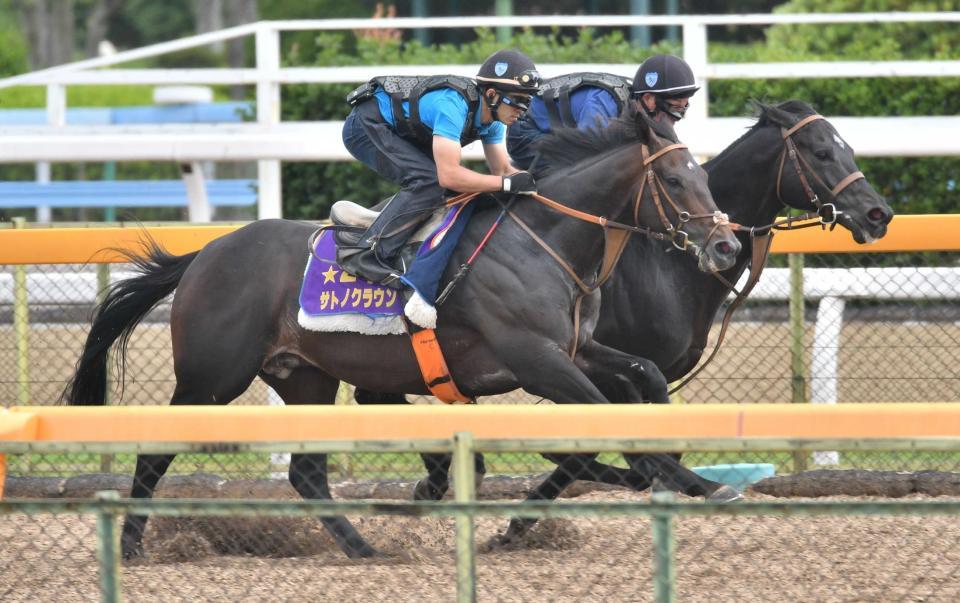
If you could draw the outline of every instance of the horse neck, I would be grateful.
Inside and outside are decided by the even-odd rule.
[[[640,157],[639,145],[632,145],[603,159],[541,182],[541,194],[572,209],[621,222],[633,203],[639,181],[643,173]],[[602,259],[605,232],[599,225],[566,215],[559,211],[531,201],[522,201],[515,210],[531,228],[582,276],[590,272]],[[650,227],[660,230],[659,224]]]
[[[753,127],[754,128],[717,157],[702,165],[709,175],[710,190],[720,210],[728,214],[731,221],[747,226],[761,226],[771,223],[781,210],[782,204],[777,197],[776,187],[780,156],[783,146],[779,128],[774,126]]]
[[[775,193],[780,151],[782,147],[779,128],[771,127],[756,128],[720,155],[703,165],[709,176],[710,190],[720,210],[729,214],[731,220],[746,226],[760,226],[772,223],[782,206]],[[655,244],[638,239],[628,246],[622,258],[624,265],[640,268],[619,273],[614,290],[606,299],[618,296],[620,302],[626,309],[639,296],[647,296],[651,281],[659,283],[662,288],[660,301],[683,309],[691,323],[702,318],[703,328],[708,329],[714,314],[729,293],[729,288],[711,274],[701,272],[690,258],[675,254],[663,257],[664,251]],[[737,282],[750,260],[751,250],[749,235],[737,234],[744,246],[734,266],[723,273],[727,281]]]

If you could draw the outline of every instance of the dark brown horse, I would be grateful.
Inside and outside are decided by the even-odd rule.
[[[826,219],[836,218],[861,244],[883,237],[894,212],[859,172],[852,149],[827,120],[820,118],[809,104],[793,100],[775,106],[758,104],[758,119],[754,126],[704,167],[709,175],[709,186],[719,207],[736,223],[749,227],[761,227],[771,224],[784,205],[804,211],[820,211]],[[690,259],[655,241],[634,236],[626,248],[616,271],[602,289],[602,305],[594,338],[608,346],[654,361],[671,382],[687,376],[702,357],[716,314],[732,290],[721,280],[699,271]],[[578,479],[623,485],[640,490],[648,488],[656,472],[643,472],[644,462],[634,460],[629,471],[596,462],[595,455],[549,455],[561,465],[529,498],[554,498],[568,485]],[[448,488],[449,455],[423,455],[429,476],[417,484],[415,498],[439,499]],[[749,265],[750,252],[744,251],[731,268],[721,273],[727,282],[735,284]],[[357,402],[404,403],[404,396],[379,394],[357,389]],[[620,399],[620,383],[613,378],[596,384],[609,399]],[[507,536],[517,536],[529,527],[529,522],[514,522]],[[744,231],[737,233],[747,251],[750,247],[750,235]],[[482,459],[478,454],[477,472],[485,471]],[[545,145],[542,152],[551,153],[551,148]]]
[[[152,245],[143,257],[130,257],[142,274],[114,285],[97,311],[72,383],[64,394],[70,405],[104,404],[108,350],[119,339],[121,359],[131,331],[153,306],[175,290],[170,321],[177,384],[170,404],[226,404],[244,392],[258,375],[289,404],[333,403],[341,380],[375,391],[427,394],[408,337],[309,332],[297,326],[297,296],[307,257],[306,242],[314,227],[289,220],[258,221],[208,244],[199,252],[174,257]],[[666,381],[654,364],[596,343],[591,336],[599,308],[595,294],[582,303],[578,333],[574,334],[574,308],[581,291],[571,274],[588,283],[596,279],[604,254],[606,229],[529,200],[516,201],[512,217],[499,228],[470,274],[439,309],[437,333],[458,388],[467,396],[494,395],[520,388],[558,403],[608,403],[597,384],[618,380],[623,396],[616,401],[667,400]],[[553,141],[569,157],[568,169],[542,181],[541,192],[577,211],[660,232],[669,226],[673,241],[681,224],[702,267],[723,270],[733,265],[741,245],[716,211],[705,175],[670,129],[639,115],[600,132],[558,134]],[[330,499],[325,454],[293,454],[289,472],[291,483],[304,498]],[[175,455],[140,454],[131,496],[149,498]],[[474,215],[444,277],[447,281],[480,241],[497,215],[497,206]],[[325,517],[321,521],[349,557],[368,556],[375,553],[345,517]],[[666,455],[657,464],[664,476],[706,496],[725,489],[719,484],[703,480]],[[121,541],[125,557],[141,554],[146,516],[127,516]],[[521,221],[544,242],[535,243]]]

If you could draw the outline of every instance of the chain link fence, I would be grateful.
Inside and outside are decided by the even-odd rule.
[[[954,601],[960,596],[960,448],[946,451],[843,451],[852,468],[832,482],[784,475],[755,483],[741,505],[710,505],[680,494],[672,504],[624,487],[578,481],[555,505],[517,505],[553,466],[533,452],[488,452],[479,505],[440,503],[410,503],[411,493],[423,470],[417,454],[400,452],[343,452],[330,455],[330,484],[337,506],[304,503],[286,480],[272,477],[266,469],[267,451],[220,454],[193,452],[179,455],[160,484],[154,506],[142,503],[136,511],[151,513],[144,539],[145,556],[122,562],[116,584],[128,601],[226,600],[455,601],[464,558],[458,551],[457,511],[474,516],[473,555],[476,601],[816,600],[821,601],[905,600]],[[133,454],[118,453],[114,474],[97,474],[97,454],[73,453],[67,445],[60,451],[10,453],[6,500],[0,503],[0,597],[5,601],[87,601],[96,599],[104,581],[98,566],[98,538],[104,537],[93,498],[98,491],[129,492]],[[346,515],[379,554],[371,559],[347,559],[317,518],[335,513]],[[757,450],[749,453],[690,452],[688,461],[708,465],[745,458],[784,463],[793,453]],[[512,515],[542,518],[524,537],[501,542]],[[117,505],[108,519],[115,539],[125,507]],[[602,453],[601,460],[624,464],[615,453]],[[724,480],[749,479],[733,468]],[[867,471],[877,466],[899,471]]]
[[[955,369],[960,353],[960,253],[927,253],[923,254],[851,254],[803,256],[805,297],[803,326],[791,321],[789,308],[790,278],[783,256],[774,256],[751,300],[739,309],[717,358],[679,394],[677,400],[690,403],[727,403],[811,401],[825,402],[943,401],[960,399],[960,373]],[[125,265],[40,265],[24,267],[0,266],[0,400],[5,405],[20,404],[55,404],[81,352],[98,290],[110,279],[123,278],[129,274]],[[148,316],[132,336],[122,404],[167,404],[173,391],[174,379],[168,325],[169,299]],[[269,404],[268,389],[258,379],[236,404]],[[540,402],[519,391],[479,402]],[[18,277],[24,281],[27,305],[17,309]],[[112,371],[112,403],[120,403],[116,371]],[[707,353],[716,341],[718,326],[711,333]],[[791,342],[798,333],[803,345],[791,348]]]
[[[957,600],[960,594],[956,500],[960,499],[960,453],[949,451],[692,452],[684,455],[684,464],[740,488],[766,475],[745,492],[748,505],[811,499],[873,504],[906,501],[903,507],[859,507],[855,514],[800,516],[796,506],[771,512],[722,511],[720,515],[679,514],[671,523],[675,553],[673,593],[679,600]],[[739,309],[719,355],[675,400],[684,403],[951,401],[960,399],[956,362],[960,346],[957,253],[805,255],[803,323],[789,312],[790,273],[784,256],[775,256],[750,301]],[[279,514],[247,510],[244,517],[165,514],[150,520],[144,540],[147,557],[123,564],[120,588],[131,600],[292,600],[451,600],[457,596],[456,520],[412,507],[391,514],[344,511],[381,555],[371,560],[348,560],[315,517],[331,510]],[[476,592],[479,600],[654,600],[655,544],[649,483],[638,481],[620,456],[605,452],[590,469],[598,483],[581,480],[566,489],[562,503],[625,504],[622,513],[575,514],[544,519],[517,543],[499,544],[509,516],[476,516]],[[56,404],[82,348],[97,294],[105,283],[129,274],[125,265],[0,266],[0,400],[4,406]],[[97,516],[89,511],[4,506],[0,529],[3,541],[0,597],[4,600],[89,600],[99,595],[96,566]],[[194,454],[180,454],[158,486],[158,499],[230,499],[292,501],[301,500],[286,478],[288,458],[278,453]],[[27,452],[7,455],[6,499],[88,499],[98,491],[131,492],[135,454]],[[408,502],[425,472],[423,460],[411,453],[343,452],[329,455],[332,497],[340,501]],[[166,301],[133,334],[123,392],[113,386],[109,404],[162,405],[168,402],[174,386]],[[480,499],[487,501],[522,501],[557,467],[553,462],[534,453],[486,453]],[[269,405],[273,397],[258,380],[235,404]],[[479,403],[543,403],[517,392]],[[681,506],[710,509],[682,495]],[[829,467],[802,472],[811,460]],[[350,402],[350,392],[344,387],[340,400]],[[799,333],[803,345],[790,348]]]

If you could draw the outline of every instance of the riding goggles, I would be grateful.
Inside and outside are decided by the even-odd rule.
[[[512,96],[504,94],[501,94],[501,102],[505,105],[509,106],[521,112],[525,112],[529,110],[531,99],[531,97],[525,96]]]

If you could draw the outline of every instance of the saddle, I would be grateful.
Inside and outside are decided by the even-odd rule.
[[[352,268],[358,275],[372,281],[394,288],[401,289],[404,284],[402,278],[414,261],[422,244],[439,225],[446,214],[446,208],[438,209],[417,229],[407,242],[396,259],[388,263],[371,251],[369,243],[361,242],[360,238],[380,215],[379,211],[369,209],[351,201],[341,200],[332,205],[330,219],[334,227],[338,262],[348,270]],[[391,197],[386,203],[392,202]]]
[[[409,334],[426,384],[433,394],[445,402],[469,402],[469,398],[460,393],[450,376],[434,332],[437,316],[434,304],[437,286],[450,253],[473,211],[469,203],[439,209],[413,235],[401,254],[400,266],[391,274],[393,282],[388,284],[350,274],[340,262],[340,251],[353,248],[380,263],[359,239],[379,215],[378,212],[348,201],[339,201],[330,209],[334,228],[321,229],[311,238],[310,253],[301,290],[298,323],[305,329],[326,332],[356,332],[373,335]],[[409,287],[398,291],[400,283]]]

